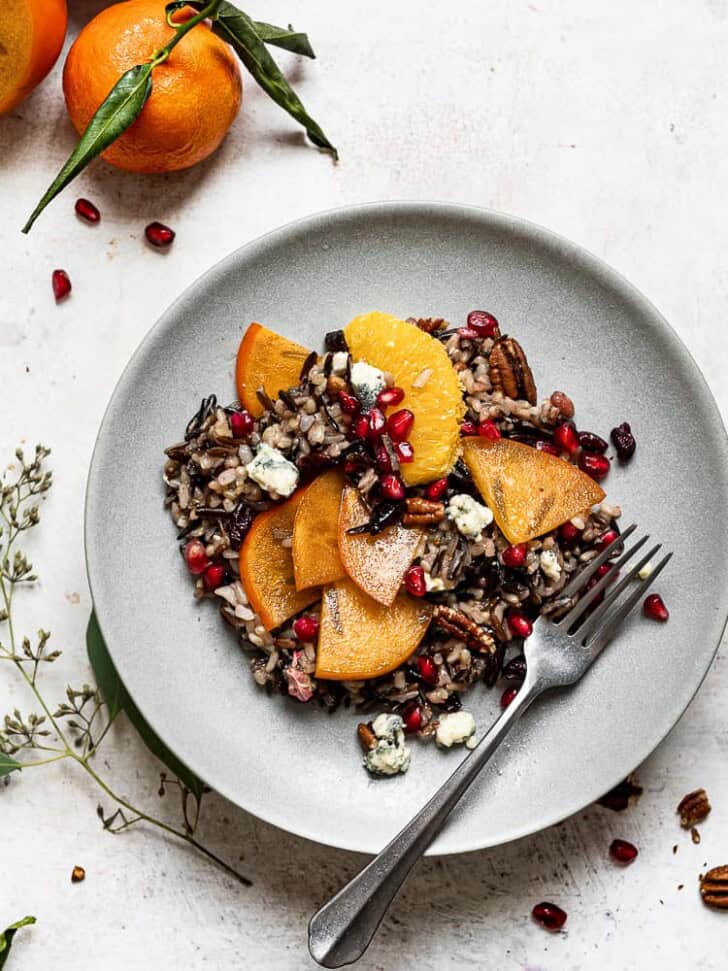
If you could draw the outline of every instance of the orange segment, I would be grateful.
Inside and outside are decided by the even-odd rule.
[[[480,437],[463,439],[463,456],[481,494],[492,511],[497,524],[509,541],[514,544],[525,542],[550,531],[604,499],[605,493],[594,480],[567,461],[523,444],[504,439],[493,441]]]
[[[307,349],[257,323],[251,323],[243,337],[238,352],[236,366],[236,382],[239,399],[242,405],[255,416],[261,415],[264,409],[255,393],[261,386],[273,400],[280,390],[287,390],[298,385],[303,364],[310,353]]]
[[[319,587],[343,578],[346,574],[339,555],[338,540],[339,512],[344,484],[344,476],[339,470],[333,469],[316,478],[305,491],[297,510],[294,523],[292,552],[296,586],[299,591],[314,586]]]
[[[292,540],[295,515],[306,490],[299,490],[287,500],[258,515],[255,519],[243,543],[240,553],[240,577],[250,604],[260,617],[266,630],[272,630],[319,598],[321,591],[314,589],[298,592],[295,585],[293,561],[290,544]]]
[[[67,20],[66,0],[2,0],[2,10],[0,14],[0,114],[9,111],[27,96],[43,79],[53,66],[59,54],[66,34]]]
[[[408,485],[422,484],[448,474],[456,462],[459,445],[459,425],[464,414],[464,405],[457,375],[442,344],[413,325],[385,313],[373,312],[354,318],[345,329],[346,340],[354,361],[364,361],[394,375],[396,385],[406,391],[402,407],[409,409],[416,415],[410,439],[414,450],[414,462],[402,466],[402,477]]]
[[[377,535],[362,534],[350,535],[347,530],[361,525],[368,521],[369,513],[356,487],[347,486],[342,497],[339,519],[339,553],[344,567],[350,578],[373,599],[384,605],[390,605],[395,600],[405,573],[415,556],[425,531],[417,528],[407,528],[401,525],[392,526]]]
[[[348,578],[324,589],[315,676],[321,679],[348,680],[362,680],[381,676],[398,667],[415,651],[426,631],[431,617],[431,606],[426,602],[402,594],[388,607],[378,603],[370,598]]]

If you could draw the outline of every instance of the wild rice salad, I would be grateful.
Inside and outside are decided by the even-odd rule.
[[[448,473],[431,482],[406,487],[402,476],[408,453],[406,407],[392,374],[351,358],[344,330],[326,334],[325,353],[306,356],[296,384],[271,396],[271,388],[256,390],[263,412],[255,417],[240,404],[222,405],[214,395],[207,396],[189,421],[182,440],[166,449],[166,500],[197,597],[214,601],[248,653],[253,680],[269,695],[279,694],[333,711],[342,703],[366,714],[359,728],[367,770],[382,776],[407,770],[410,757],[403,735],[435,740],[441,746],[475,742],[475,722],[462,708],[467,691],[478,682],[491,689],[500,682],[505,706],[526,674],[522,644],[538,614],[559,615],[571,605],[560,595],[570,576],[611,540],[621,509],[604,501],[528,542],[512,545],[498,526],[461,455]],[[431,603],[433,619],[413,655],[390,672],[372,679],[349,681],[315,677],[321,600],[270,631],[251,605],[239,573],[240,549],[256,517],[332,466],[337,467],[365,501],[372,533],[397,523],[419,528],[423,538],[402,580],[406,595]],[[460,436],[515,440],[568,461],[598,481],[608,473],[607,442],[598,436],[575,430],[573,401],[562,390],[538,400],[533,376],[522,348],[487,311],[473,311],[463,327],[438,319],[409,318],[407,323],[441,344],[459,380],[463,402]],[[629,459],[635,443],[627,424],[613,430],[619,459]],[[290,548],[289,534],[280,541]]]

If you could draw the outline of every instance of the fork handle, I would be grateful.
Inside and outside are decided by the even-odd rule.
[[[517,695],[476,746],[417,814],[391,841],[383,850],[327,903],[314,914],[309,924],[309,950],[315,961],[325,968],[338,968],[358,960],[366,950],[389,906],[415,864],[443,827],[450,813],[519,718],[541,692],[541,685],[527,678]]]

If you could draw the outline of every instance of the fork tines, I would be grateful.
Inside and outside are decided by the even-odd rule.
[[[570,633],[588,647],[600,650],[608,641],[625,618],[647,591],[672,557],[672,552],[665,555],[646,579],[641,581],[629,595],[612,610],[622,594],[637,577],[640,571],[660,550],[663,545],[658,543],[642,556],[620,580],[615,582],[621,570],[648,541],[649,536],[645,535],[622,554],[605,575],[583,594],[566,615],[559,619],[557,626],[565,633]],[[624,550],[625,541],[636,531],[636,523],[626,529],[607,546],[582,570],[578,572],[564,589],[561,596],[572,597],[582,591],[604,563],[619,550]],[[583,622],[576,626],[588,609],[603,594],[604,599]]]

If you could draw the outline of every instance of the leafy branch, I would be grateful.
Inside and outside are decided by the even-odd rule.
[[[230,45],[257,82],[270,97],[304,128],[311,142],[338,160],[338,152],[311,116],[267,49],[266,44],[312,58],[316,57],[306,34],[255,20],[226,0],[173,0],[165,6],[167,23],[175,32],[168,43],[152,54],[148,61],[134,66],[123,74],[98,108],[68,159],[42,197],[21,231],[27,234],[46,206],[91,162],[119,138],[139,117],[153,90],[153,73],[155,68],[166,61],[173,49],[187,33],[203,21],[210,20],[212,31]],[[181,9],[190,6],[199,11],[196,15],[180,24],[172,16]]]
[[[25,926],[31,925],[36,923],[36,918],[32,916],[27,916],[12,924],[0,933],[0,971],[4,967],[11,950],[13,939],[17,931]]]
[[[87,632],[87,652],[99,686],[84,684],[79,688],[68,687],[64,701],[51,706],[40,689],[39,674],[44,664],[55,662],[62,655],[59,650],[48,651],[50,632],[40,629],[34,642],[15,633],[12,599],[19,586],[36,580],[31,563],[15,545],[20,536],[40,522],[40,502],[52,487],[52,474],[43,467],[50,450],[38,445],[33,458],[27,461],[23,450],[17,449],[13,477],[0,480],[0,630],[5,629],[5,638],[0,640],[0,660],[9,662],[25,683],[39,710],[24,714],[17,708],[0,722],[0,778],[24,770],[68,759],[80,767],[115,805],[108,814],[100,804],[97,811],[105,830],[116,835],[139,823],[147,823],[191,845],[247,887],[251,882],[196,838],[204,795],[209,791],[202,781],[174,756],[148,726],[124,688],[107,651],[95,615],[91,616]],[[117,793],[96,769],[93,759],[116,718],[123,710],[149,748],[173,774],[162,773],[159,796],[175,791],[180,796],[181,822],[174,826],[137,807]],[[3,963],[3,938],[0,934],[0,969]]]

